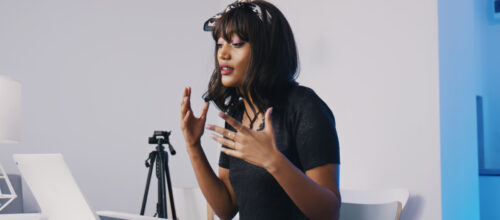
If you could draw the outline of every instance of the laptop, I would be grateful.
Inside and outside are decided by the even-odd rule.
[[[95,220],[99,219],[104,220],[122,220],[126,219],[141,220],[158,220],[159,218],[122,213],[110,211],[101,211],[96,213],[92,210],[77,184],[61,154],[14,154],[13,158],[23,178],[31,190],[41,209],[42,216],[50,220]]]

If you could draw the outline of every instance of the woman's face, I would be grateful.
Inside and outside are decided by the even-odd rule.
[[[231,42],[226,42],[225,38],[219,37],[217,44],[217,58],[220,70],[221,70],[221,77],[222,85],[226,87],[240,87],[242,84],[247,71],[250,60],[250,54],[251,48],[249,43],[241,40],[235,33],[231,37]]]

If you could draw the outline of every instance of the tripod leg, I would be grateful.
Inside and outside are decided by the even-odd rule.
[[[177,220],[176,212],[175,207],[173,194],[171,180],[169,172],[168,159],[165,161],[164,167],[165,165],[165,174],[167,178],[167,183],[169,196],[171,209],[172,215],[173,220]],[[166,153],[165,152],[165,157],[168,158],[168,154]]]
[[[144,196],[143,197],[143,201],[142,203],[140,215],[144,215],[146,205],[149,189],[150,183],[153,167],[155,162],[156,154],[155,152],[152,152],[149,157],[149,158],[151,161],[149,168],[147,179]]]
[[[158,187],[158,193],[159,191],[158,198],[158,207],[159,205],[158,217],[165,218],[167,218],[167,206],[166,199],[165,178],[165,166],[164,168],[165,160],[165,154],[163,151],[159,151],[157,155],[158,159],[157,163],[157,167]]]

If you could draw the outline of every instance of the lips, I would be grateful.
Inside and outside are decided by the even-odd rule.
[[[220,66],[221,74],[224,75],[228,75],[232,73],[234,69],[234,68],[228,65],[223,64],[221,65]]]

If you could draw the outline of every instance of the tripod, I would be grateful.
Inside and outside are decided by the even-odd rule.
[[[156,210],[158,217],[163,218],[167,218],[166,186],[168,189],[168,191],[173,220],[177,220],[173,196],[171,181],[169,172],[168,161],[168,152],[165,152],[163,144],[167,144],[172,155],[176,153],[172,146],[169,142],[168,137],[170,134],[170,132],[160,131],[155,131],[154,136],[149,138],[149,144],[157,144],[156,150],[151,152],[148,158],[145,162],[145,166],[149,168],[145,190],[140,215],[144,215],[147,200],[151,178],[152,172],[154,165],[156,168],[156,176],[158,180],[158,201],[157,205]],[[167,182],[167,185],[165,185],[165,177]],[[158,137],[164,137],[162,138],[156,138]]]

